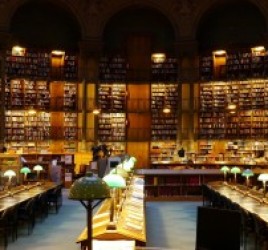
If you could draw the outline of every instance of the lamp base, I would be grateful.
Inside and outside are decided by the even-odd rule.
[[[105,229],[110,230],[116,230],[116,224],[114,222],[110,222],[107,226],[107,228]]]

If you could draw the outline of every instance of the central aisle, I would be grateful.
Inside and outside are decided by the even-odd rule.
[[[148,202],[146,205],[147,247],[160,247],[165,249],[180,250],[191,250],[195,248],[196,207],[202,204],[198,202]],[[9,242],[8,246],[8,250],[15,250],[19,249],[28,250],[80,250],[80,245],[76,244],[75,241],[80,233],[86,225],[86,212],[83,206],[77,201],[72,201],[67,198],[68,190],[63,189],[63,205],[57,214],[51,214],[42,222],[38,221],[31,236],[27,236],[27,230],[19,233],[18,239],[14,242]]]

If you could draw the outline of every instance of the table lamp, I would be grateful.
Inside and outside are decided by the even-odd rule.
[[[93,177],[93,173],[86,173],[86,175],[85,176],[78,179],[74,182],[70,188],[69,195],[69,199],[75,200],[79,200],[84,207],[86,208],[87,212],[87,248],[88,250],[92,250],[92,210],[103,200],[110,197],[110,190],[108,186],[101,178],[94,176]],[[97,199],[100,200],[96,203],[97,204],[92,205],[93,200]]]
[[[108,186],[112,189],[112,196],[110,210],[110,222],[108,226],[108,229],[113,229],[113,231],[116,227],[114,221],[114,212],[116,208],[116,206],[118,202],[118,189],[126,188],[126,182],[124,178],[118,174],[107,174],[103,179]]]
[[[246,177],[246,185],[248,188],[249,184],[249,177],[253,176],[254,174],[252,170],[250,169],[246,169],[242,172],[242,176]]]
[[[263,182],[263,192],[265,198],[266,188],[266,183],[268,180],[268,174],[267,173],[263,173],[259,175],[257,179],[258,179],[258,180]]]
[[[27,180],[27,174],[30,173],[31,173],[31,172],[30,168],[29,168],[25,166],[26,167],[24,167],[20,169],[20,173],[24,174],[24,182],[28,181]]]
[[[129,159],[130,160],[127,160],[123,161],[122,166],[122,168],[128,172],[129,173],[133,171],[135,163],[134,161]]]
[[[224,166],[220,169],[221,173],[222,171],[224,175],[224,182],[226,182],[227,171],[228,173],[230,170],[228,166]]]
[[[35,165],[33,168],[34,171],[37,171],[37,180],[41,179],[40,178],[40,171],[44,170],[42,169],[44,168],[40,165]]]
[[[241,172],[240,168],[235,166],[236,167],[232,167],[231,169],[231,173],[234,174],[234,183],[238,182],[237,181],[237,174],[241,173]]]
[[[15,176],[16,176],[16,175],[15,171],[11,170],[8,170],[4,172],[4,176],[7,177],[8,177],[8,188],[10,186],[12,177]]]
[[[128,178],[128,176],[129,176],[127,171],[121,168],[115,168],[111,170],[110,173],[111,174],[117,174],[123,177],[124,178]]]

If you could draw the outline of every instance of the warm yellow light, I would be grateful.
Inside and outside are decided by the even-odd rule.
[[[25,54],[26,49],[22,47],[18,46],[14,46],[13,45],[12,50],[11,54],[12,52],[12,56],[24,56]]]
[[[95,116],[96,115],[100,114],[100,109],[95,108],[92,112]]]
[[[253,54],[255,52],[256,53],[260,52],[264,52],[265,51],[265,47],[263,46],[258,46],[251,48]]]
[[[222,56],[226,55],[226,51],[224,50],[218,50],[213,52],[214,56]]]
[[[165,53],[153,53],[151,56],[151,60],[155,63],[163,63],[165,61],[166,57]]]
[[[36,111],[37,110],[32,109],[28,110],[28,114],[33,115],[37,114],[36,113]]]
[[[54,50],[50,53],[52,53],[52,55],[59,56],[64,56],[65,55],[65,51],[58,50]]]
[[[171,111],[170,107],[167,106],[163,108],[163,113],[170,113]]]
[[[237,105],[235,104],[228,104],[227,109],[230,110],[235,110],[237,107]]]

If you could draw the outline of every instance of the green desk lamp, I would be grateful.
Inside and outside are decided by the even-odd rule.
[[[237,174],[241,173],[241,172],[240,168],[239,168],[235,166],[236,167],[232,167],[231,169],[231,173],[234,174],[234,182],[236,185],[237,179]]]
[[[224,182],[226,182],[227,171],[228,173],[230,170],[228,166],[224,166],[220,169],[221,173],[222,171],[224,175]]]
[[[246,169],[242,172],[242,176],[246,177],[246,185],[248,188],[249,184],[249,177],[253,176],[254,174],[252,170],[250,169]]]
[[[121,175],[117,174],[107,174],[103,179],[108,186],[112,189],[112,196],[110,208],[110,222],[108,226],[108,229],[110,229],[114,230],[116,227],[114,221],[114,211],[115,211],[118,199],[118,190],[124,188],[126,188],[126,182],[124,178]]]
[[[124,178],[128,178],[128,176],[129,176],[127,171],[121,168],[115,168],[111,170],[110,173],[111,174],[117,174],[123,177]]]
[[[88,250],[92,250],[92,210],[102,201],[106,198],[110,198],[110,190],[106,183],[101,179],[95,176],[94,177],[92,173],[86,173],[86,175],[76,180],[72,185],[69,192],[69,199],[75,200],[79,200],[84,207],[86,208],[87,212],[87,248]],[[92,201],[96,199],[100,200],[94,205],[92,205]]]
[[[20,170],[20,173],[24,174],[24,182],[28,181],[27,180],[27,174],[30,173],[31,173],[31,172],[30,168],[25,166],[26,167],[22,167]]]

